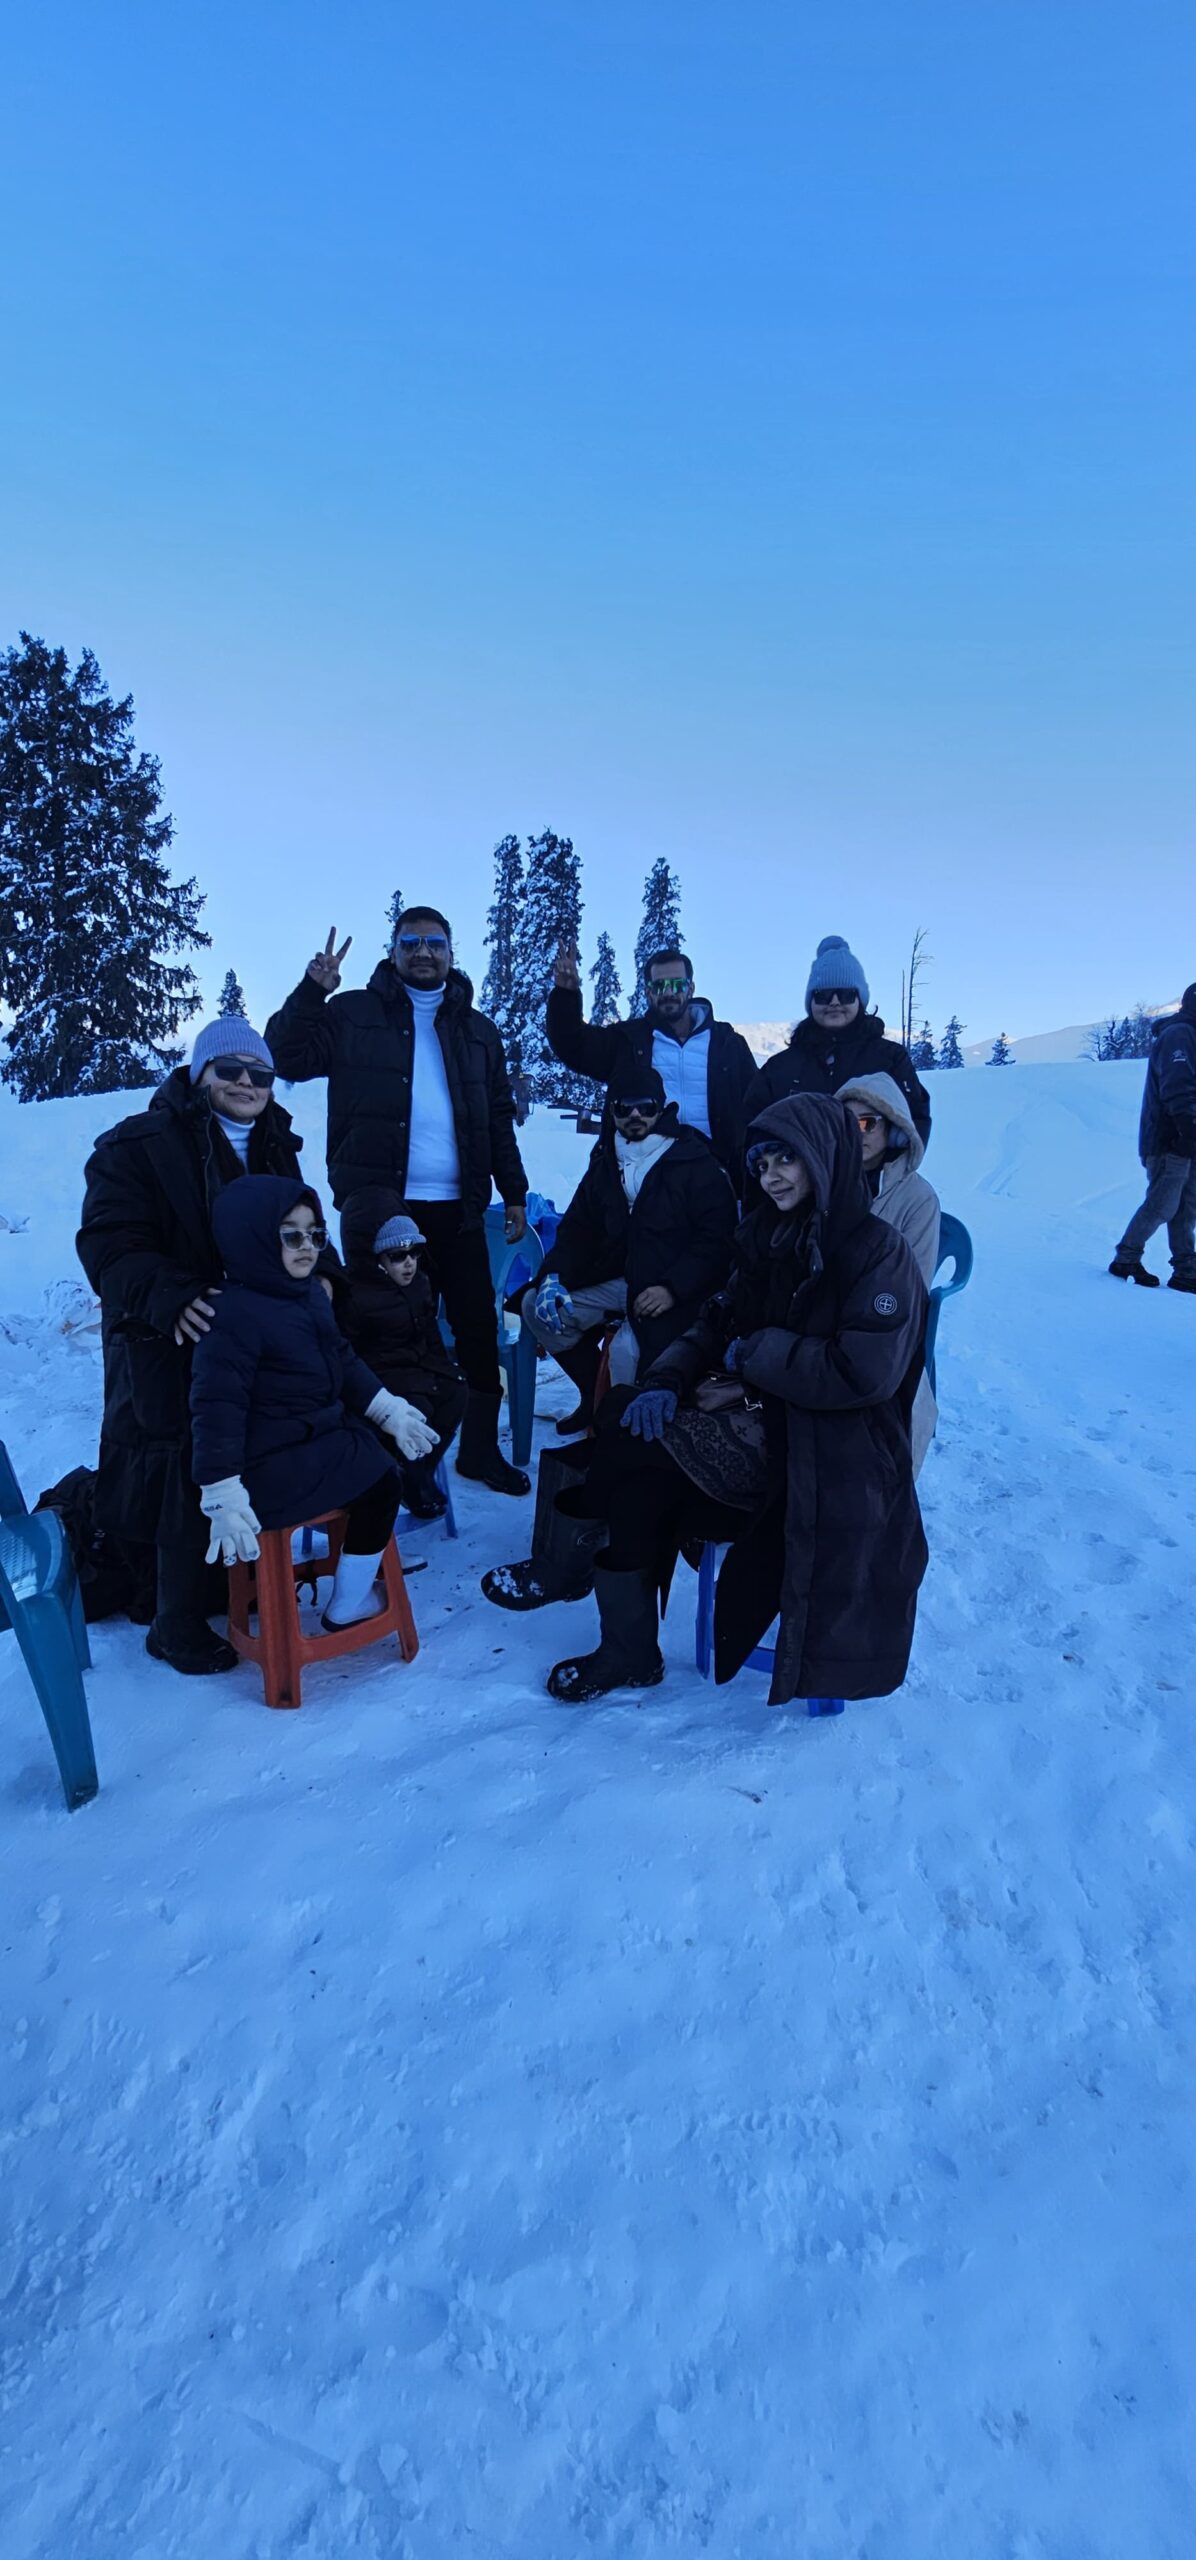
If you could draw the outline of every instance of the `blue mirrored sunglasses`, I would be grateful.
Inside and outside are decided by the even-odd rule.
[[[447,937],[442,933],[433,932],[426,935],[401,933],[397,938],[399,947],[404,953],[411,954],[423,947],[435,955],[440,955],[448,949]]]

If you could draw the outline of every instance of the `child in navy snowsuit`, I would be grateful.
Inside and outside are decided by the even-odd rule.
[[[348,1510],[347,1537],[323,1623],[332,1628],[378,1613],[372,1586],[399,1507],[400,1475],[369,1426],[374,1422],[395,1439],[403,1456],[418,1457],[430,1449],[435,1436],[411,1404],[389,1392],[345,1343],[314,1268],[327,1237],[318,1196],[295,1178],[247,1175],[219,1194],[212,1208],[213,1231],[226,1273],[211,1329],[196,1348],[191,1387],[193,1470],[213,1533],[208,1558],[252,1560],[258,1553],[257,1530],[291,1527],[333,1509]]]
[[[413,1403],[436,1432],[436,1445],[425,1459],[402,1464],[403,1501],[418,1518],[439,1518],[447,1503],[434,1481],[435,1471],[462,1422],[468,1393],[461,1371],[439,1332],[436,1296],[425,1268],[426,1239],[395,1191],[372,1185],[351,1195],[341,1214],[341,1238],[346,1270],[334,1276],[334,1305],[346,1337],[386,1388]]]

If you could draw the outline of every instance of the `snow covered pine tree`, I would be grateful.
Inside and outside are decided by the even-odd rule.
[[[578,942],[582,907],[579,861],[571,841],[547,829],[527,841],[522,930],[512,1002],[522,1041],[522,1066],[531,1081],[534,1098],[563,1106],[589,1108],[597,1090],[592,1081],[564,1067],[548,1046],[545,1028],[545,1009],[558,944]]]
[[[621,989],[613,944],[609,935],[603,931],[599,936],[596,959],[590,971],[593,993],[589,1018],[592,1024],[602,1027],[619,1019]]]
[[[952,1016],[946,1028],[939,1050],[937,1064],[940,1069],[963,1069],[964,1063],[959,1036],[963,1026],[958,1017]]]
[[[633,1015],[643,1015],[648,1010],[645,988],[645,972],[648,961],[656,951],[682,947],[680,920],[680,882],[665,858],[659,857],[653,865],[645,881],[642,919],[635,947],[636,980],[631,1009]]]
[[[172,881],[161,858],[173,837],[173,821],[161,811],[158,759],[134,750],[132,698],[113,703],[90,649],[72,673],[65,653],[22,631],[21,644],[0,655],[0,996],[16,1017],[3,1042],[9,1053],[0,1073],[24,1101],[154,1085],[180,1058],[175,1036],[201,1000],[192,968],[158,955],[210,945],[198,922],[203,902],[194,880]]]
[[[1016,1061],[1006,1035],[1003,1031],[995,1041],[987,1064],[994,1066],[1002,1066]]]
[[[929,1022],[925,1022],[916,1036],[909,1050],[911,1063],[919,1075],[932,1070],[937,1066],[937,1051]]]
[[[526,1013],[520,1001],[523,988],[520,963],[523,937],[524,875],[523,856],[518,835],[508,833],[496,844],[494,894],[488,913],[484,942],[490,954],[481,995],[481,1010],[494,1021],[502,1040],[509,1075],[513,1078],[523,1072]]]
[[[247,1018],[243,990],[231,967],[225,977],[217,1010],[218,1018]]]

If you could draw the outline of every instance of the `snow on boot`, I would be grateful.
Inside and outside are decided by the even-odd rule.
[[[593,1588],[592,1554],[607,1540],[607,1525],[603,1521],[565,1517],[557,1507],[557,1494],[577,1488],[584,1475],[572,1452],[545,1450],[540,1455],[531,1557],[520,1563],[493,1568],[482,1577],[481,1590],[495,1605],[517,1611],[534,1609],[558,1600],[571,1600],[586,1597]]]
[[[1169,1289],[1185,1293],[1196,1295],[1196,1275],[1180,1274],[1175,1274],[1168,1281],[1167,1285]]]
[[[459,1439],[456,1472],[468,1480],[479,1482],[498,1492],[518,1496],[530,1492],[530,1476],[504,1459],[498,1448],[498,1426],[502,1400],[500,1394],[471,1389]]]
[[[1127,1261],[1115,1255],[1108,1268],[1110,1274],[1121,1280],[1133,1280],[1137,1285],[1149,1288],[1157,1288],[1160,1284],[1158,1278],[1146,1268],[1140,1259]]]
[[[601,1642],[591,1654],[558,1662],[548,1677],[548,1693],[564,1704],[585,1704],[621,1688],[639,1689],[658,1685],[664,1677],[664,1663],[657,1644],[658,1616],[657,1580],[654,1574],[641,1571],[613,1571],[600,1560],[595,1562],[594,1581],[601,1631]]]
[[[145,1637],[145,1650],[149,1656],[186,1676],[204,1676],[235,1670],[239,1658],[232,1646],[219,1637],[204,1618],[154,1617]]]
[[[382,1551],[366,1556],[342,1552],[337,1568],[332,1591],[321,1621],[324,1630],[329,1633],[380,1614],[386,1605],[384,1597],[373,1588],[382,1560]]]

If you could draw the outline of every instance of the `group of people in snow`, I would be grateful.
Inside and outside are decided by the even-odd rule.
[[[521,1297],[522,1322],[572,1379],[578,1403],[541,1459],[530,1556],[484,1576],[486,1597],[508,1609],[597,1595],[599,1645],[554,1667],[550,1692],[574,1703],[659,1681],[658,1612],[680,1552],[711,1537],[726,1545],[716,1602],[716,1675],[729,1679],[780,1612],[772,1697],[885,1695],[904,1679],[926,1552],[914,1481],[936,1418],[921,1349],[939,1238],[939,1203],[920,1170],[930,1130],[929,1101],[903,1046],[887,1038],[860,963],[839,936],[820,943],[790,1045],[759,1069],[740,1032],[713,1016],[684,953],[662,950],[647,963],[644,1013],[610,1026],[584,1022],[575,951],[558,952],[546,1026],[555,1054],[605,1087],[601,1132],[542,1270]],[[340,991],[345,945],[330,936],[262,1035],[236,1016],[208,1025],[149,1105],[101,1137],[89,1159],[78,1252],[102,1306],[106,1390],[96,1500],[101,1525],[139,1565],[149,1652],[184,1673],[231,1669],[237,1657],[211,1626],[221,1566],[257,1555],[259,1533],[344,1508],[349,1527],[324,1618],[335,1627],[374,1613],[378,1568],[401,1504],[426,1517],[443,1505],[437,1468],[457,1434],[457,1472],[504,1494],[527,1495],[530,1479],[500,1452],[496,1314],[483,1214],[497,1185],[510,1241],[526,1233],[528,1186],[516,1136],[517,1110],[497,1029],[476,1007],[440,911],[416,906],[399,917],[391,947],[364,988]],[[274,1081],[328,1079],[328,1183],[341,1219],[339,1254]]]

